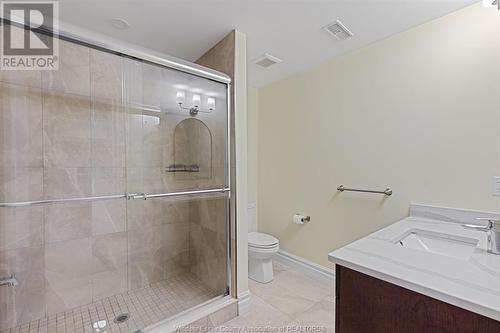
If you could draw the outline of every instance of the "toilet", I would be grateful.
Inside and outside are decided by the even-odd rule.
[[[279,240],[272,236],[264,233],[256,232],[248,232],[248,247],[249,269],[248,273],[250,278],[255,281],[262,283],[267,283],[273,281],[273,270],[272,259],[273,255],[277,253],[279,249]]]

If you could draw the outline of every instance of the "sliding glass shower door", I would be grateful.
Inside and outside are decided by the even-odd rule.
[[[136,332],[228,292],[228,240],[227,85],[69,40],[60,40],[60,65],[58,71],[0,72],[0,331],[59,332]]]
[[[129,289],[137,289],[149,286],[159,291],[158,301],[165,303],[172,313],[199,304],[216,296],[226,294],[228,289],[227,248],[228,192],[223,192],[227,187],[227,90],[225,85],[166,68],[133,60],[127,60],[125,64],[124,89],[128,115],[127,160],[127,192],[132,194],[127,203]],[[169,292],[171,283],[178,284],[182,292],[173,297]]]

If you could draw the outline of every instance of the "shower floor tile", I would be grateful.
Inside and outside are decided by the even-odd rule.
[[[143,288],[116,295],[79,307],[12,328],[0,331],[0,333],[102,333],[126,333],[139,331],[150,325],[163,320],[217,296],[217,294],[203,285],[194,275],[186,274],[155,283]],[[128,314],[129,318],[120,324],[114,320],[122,314]]]

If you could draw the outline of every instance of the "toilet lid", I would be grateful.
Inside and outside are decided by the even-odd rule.
[[[250,246],[259,247],[270,247],[278,244],[279,243],[278,239],[270,235],[264,233],[254,232],[250,232],[248,235],[248,243]]]

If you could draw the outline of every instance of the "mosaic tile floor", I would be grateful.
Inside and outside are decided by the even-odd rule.
[[[103,333],[122,333],[137,332],[144,328],[174,315],[217,296],[216,293],[203,286],[197,278],[191,275],[181,275],[170,279],[156,283],[144,288],[113,296],[93,303],[60,313],[12,328],[0,331],[0,333]],[[122,323],[115,323],[115,318],[122,314],[129,314],[129,319]]]

